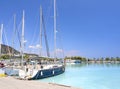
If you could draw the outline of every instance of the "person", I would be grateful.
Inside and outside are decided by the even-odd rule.
[[[43,66],[41,64],[41,69],[43,69]]]
[[[1,61],[0,63],[0,68],[1,68],[5,67],[3,63]]]

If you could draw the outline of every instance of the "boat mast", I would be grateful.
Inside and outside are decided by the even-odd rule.
[[[54,0],[54,63],[56,60],[56,0]]]
[[[42,7],[40,5],[40,52],[39,57],[42,57]]]
[[[46,45],[47,57],[50,57],[49,49],[48,44],[47,37],[45,24],[44,17],[42,15],[43,27],[45,40]]]
[[[22,36],[21,41],[21,51],[22,61],[21,65],[23,69],[23,62],[24,50],[24,11],[23,9],[23,13],[22,24],[22,34],[21,38]]]
[[[2,34],[3,28],[3,24],[1,24],[0,33],[0,56],[1,58],[2,48]]]
[[[47,57],[50,57],[49,49],[47,40],[46,29],[43,15],[42,7],[40,5],[40,52],[39,56],[42,57],[42,31],[44,31],[45,42],[46,44]]]
[[[16,15],[14,13],[14,27],[13,38],[12,47],[14,48],[14,39],[15,41],[14,32],[16,36]],[[14,50],[13,48],[12,51],[12,55],[14,58]]]

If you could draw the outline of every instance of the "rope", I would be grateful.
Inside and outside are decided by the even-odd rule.
[[[63,54],[62,55],[64,59],[65,55],[62,42],[62,37],[60,32],[61,30],[60,29],[60,19],[57,19],[57,25],[59,28],[57,30],[60,34],[56,37],[59,37],[55,39],[61,39],[58,41],[61,46],[62,52]],[[58,18],[59,16],[59,12],[56,4],[57,11],[56,9],[57,15]]]
[[[42,17],[43,23],[44,33],[46,45],[47,56],[50,57],[49,49],[48,44],[47,38],[45,25],[44,18],[45,17]]]
[[[7,37],[5,32],[5,28],[3,31],[3,35],[4,34],[7,46],[7,49],[10,56],[10,47],[8,46],[8,42]]]
[[[38,19],[37,22],[35,25],[35,26],[32,39],[30,45],[30,46],[34,44],[32,43],[36,41],[35,40],[36,36],[35,38],[37,29],[38,23]],[[37,20],[39,17],[37,14],[36,16]],[[38,37],[37,36],[37,38],[38,38]]]

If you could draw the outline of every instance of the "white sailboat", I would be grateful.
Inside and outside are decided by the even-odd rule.
[[[55,63],[50,65],[47,65],[42,68],[37,69],[35,68],[30,68],[32,69],[28,68],[26,72],[26,68],[25,70],[20,70],[19,73],[19,77],[21,78],[25,78],[31,80],[41,79],[44,78],[53,76],[61,74],[65,72],[65,67],[64,63],[62,64],[54,64],[56,63],[56,57],[57,59],[56,54],[56,0],[54,0],[54,61]],[[40,36],[41,38],[42,26],[42,17],[43,19],[42,14],[42,8],[40,8],[41,13],[40,14],[41,19],[40,22],[40,27],[41,25],[40,30]],[[41,43],[42,39],[40,42],[40,46],[42,47],[42,41]],[[24,14],[23,16],[23,25],[24,23]],[[41,57],[41,52],[42,48],[40,50],[40,55]],[[23,26],[23,31],[24,29],[24,24]],[[24,37],[22,39],[24,42]],[[23,45],[23,42],[22,43]]]

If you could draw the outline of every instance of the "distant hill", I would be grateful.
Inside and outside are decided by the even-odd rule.
[[[16,54],[20,54],[20,52],[13,48],[7,45],[2,44],[1,47],[1,54],[10,54],[8,53],[12,54],[12,53]]]
[[[19,55],[21,53],[19,51],[10,46],[3,44],[1,46],[1,53],[2,55],[7,54],[12,54],[13,53],[15,55]],[[25,53],[23,53],[32,57],[37,57],[38,55],[37,54]]]

